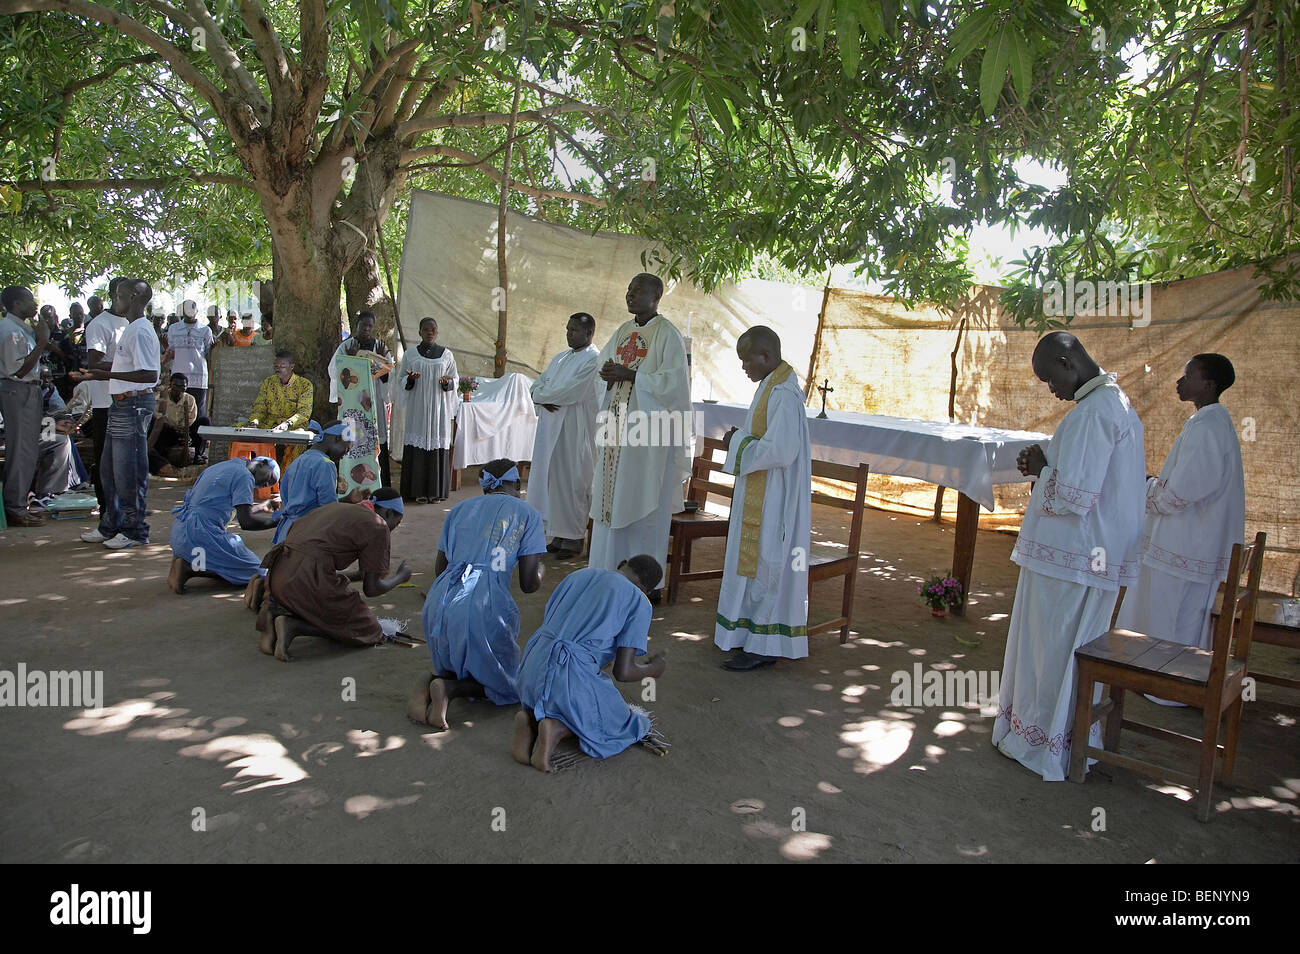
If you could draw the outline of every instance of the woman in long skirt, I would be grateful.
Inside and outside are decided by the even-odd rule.
[[[436,344],[438,328],[435,318],[425,317],[418,326],[422,343],[404,353],[395,384],[395,402],[405,410],[405,432],[400,485],[402,499],[418,503],[437,502],[447,498],[450,491],[452,425],[458,375],[453,354],[450,350]]]

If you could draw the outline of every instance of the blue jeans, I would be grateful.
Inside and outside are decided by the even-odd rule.
[[[145,520],[149,473],[147,440],[154,413],[156,401],[154,394],[150,393],[113,401],[108,411],[107,435],[100,468],[105,500],[101,509],[99,532],[107,539],[120,533],[141,543],[149,542],[149,526]]]

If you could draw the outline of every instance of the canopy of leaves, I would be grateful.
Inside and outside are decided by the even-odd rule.
[[[521,93],[511,163],[511,207],[582,227],[637,231],[663,243],[656,267],[709,285],[765,262],[820,281],[830,264],[850,263],[906,299],[948,300],[963,294],[972,277],[965,260],[972,228],[979,223],[1042,227],[1054,241],[1028,255],[1006,298],[1018,315],[1043,327],[1040,284],[1061,276],[1163,279],[1258,261],[1273,269],[1274,294],[1296,294],[1300,278],[1268,263],[1295,249],[1296,31],[1294,4],[1247,2],[1226,8],[1193,0],[962,0],[926,4],[912,0],[525,1],[521,2],[358,0],[325,6],[330,84],[315,117],[315,156],[343,140],[360,162],[387,136],[400,141],[402,189],[380,220],[389,249],[398,249],[411,186],[496,201],[514,92]],[[111,267],[154,274],[237,274],[270,264],[270,240],[245,168],[223,123],[202,95],[135,40],[56,10],[0,17],[0,63],[12,81],[0,95],[0,119],[10,133],[0,148],[0,268],[17,280],[78,283]],[[243,20],[248,3],[208,2],[231,49],[273,105],[277,87],[259,55],[262,26]],[[115,5],[186,50],[203,75],[220,87],[224,78],[158,1]],[[316,0],[271,0],[262,7],[291,67],[303,61],[303,12]],[[150,190],[38,188],[44,169],[48,180],[162,180]],[[1014,171],[1024,159],[1054,164],[1067,178],[1057,190],[1028,185]],[[0,0],[0,13],[60,5]],[[382,122],[377,90],[394,106]],[[338,193],[344,203],[357,183],[350,177]]]

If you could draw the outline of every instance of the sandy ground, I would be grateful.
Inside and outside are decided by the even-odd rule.
[[[150,494],[154,546],[116,553],[79,542],[76,520],[0,533],[0,669],[103,670],[104,709],[8,708],[0,710],[5,742],[0,762],[0,860],[25,862],[674,861],[1279,862],[1300,858],[1300,760],[1295,709],[1275,704],[1290,697],[1268,686],[1246,712],[1236,785],[1216,789],[1217,817],[1207,826],[1196,822],[1185,788],[1094,770],[1084,785],[1045,783],[989,746],[992,721],[977,710],[891,706],[892,673],[915,665],[999,671],[1016,577],[1010,534],[980,533],[969,617],[934,621],[915,596],[916,580],[949,567],[953,527],[869,511],[852,639],[842,647],[834,634],[814,637],[810,658],[749,674],[726,673],[711,639],[717,583],[689,586],[681,603],[656,611],[649,645],[670,655],[651,707],[673,748],[661,759],[638,747],[605,762],[587,760],[553,777],[513,763],[508,751],[514,710],[453,701],[450,732],[437,733],[409,724],[403,712],[408,691],[428,663],[426,651],[394,646],[350,651],[319,640],[299,639],[288,665],[261,654],[239,592],[197,580],[181,598],[167,591],[169,514],[184,487],[156,481]],[[380,615],[418,621],[446,505],[412,507],[392,546],[422,574],[378,602]],[[526,640],[567,565],[551,565],[540,593],[518,595]],[[1300,673],[1296,653],[1260,646],[1251,663],[1281,672]],[[1197,716],[1138,703],[1134,707],[1172,727],[1198,725]],[[816,534],[843,540],[837,517],[814,507]],[[821,585],[813,617],[829,616],[837,584]],[[270,533],[244,535],[258,553],[268,550]],[[715,544],[700,547],[697,566],[721,557]],[[639,701],[638,685],[622,687],[630,700]]]

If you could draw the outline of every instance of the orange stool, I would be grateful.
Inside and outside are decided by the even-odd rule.
[[[262,456],[276,460],[276,445],[267,443],[236,442],[231,441],[229,455],[232,460],[237,457],[247,460],[253,457]],[[254,496],[256,501],[264,501],[279,493],[279,482],[268,487],[255,489]]]

